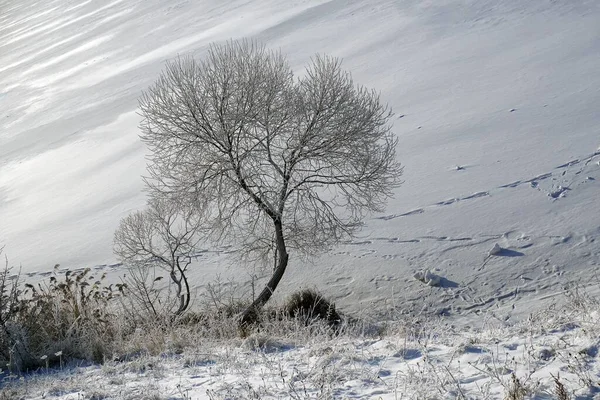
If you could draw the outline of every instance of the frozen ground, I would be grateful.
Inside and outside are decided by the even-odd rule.
[[[465,324],[483,310],[493,308],[513,319],[540,307],[571,282],[585,285],[595,281],[600,258],[600,29],[600,3],[596,1],[385,1],[193,1],[175,0],[56,1],[0,0],[0,242],[6,245],[5,252],[31,279],[43,277],[57,263],[66,268],[92,267],[121,274],[112,254],[112,235],[121,217],[145,204],[140,176],[145,170],[144,150],[137,137],[136,99],[157,76],[165,60],[189,52],[201,57],[209,42],[250,36],[286,53],[299,74],[310,56],[319,51],[341,57],[358,82],[377,89],[395,111],[394,129],[400,138],[397,158],[405,165],[404,182],[384,214],[370,216],[359,238],[335,248],[316,260],[293,259],[280,294],[302,286],[317,287],[347,312],[398,310],[413,314],[427,313],[461,316]],[[220,273],[224,277],[261,275],[253,269],[241,267],[226,256],[229,249],[210,249],[199,255],[195,283],[198,289]],[[431,287],[412,276],[427,271],[441,278],[439,287]],[[495,243],[505,250],[488,256]]]
[[[384,337],[378,335],[329,337],[323,334],[308,337],[302,334],[281,336],[262,334],[226,342],[196,341],[189,333],[181,335],[173,334],[166,350],[156,357],[142,356],[126,362],[108,362],[101,366],[87,366],[72,364],[64,369],[43,370],[24,382],[6,385],[4,394],[12,398],[69,400],[98,399],[158,400],[277,399],[376,399],[384,400],[483,399],[581,400],[600,399],[599,326],[598,302],[573,296],[570,308],[558,308],[534,315],[528,321],[510,326],[487,314],[476,326],[458,329],[439,320],[431,320],[420,325],[403,323],[389,326]],[[563,385],[563,396],[559,397],[554,377]]]

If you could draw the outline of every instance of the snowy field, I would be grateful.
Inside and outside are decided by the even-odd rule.
[[[488,381],[497,395],[504,387],[493,378],[466,365],[481,359],[504,365],[506,357],[523,356],[531,346],[553,346],[567,353],[593,339],[578,326],[519,332],[531,312],[542,312],[551,301],[561,303],[565,286],[598,287],[600,256],[600,1],[445,0],[217,1],[113,0],[0,0],[0,244],[10,259],[31,281],[47,276],[55,264],[74,269],[89,267],[108,272],[115,280],[122,272],[112,253],[112,236],[122,216],[145,205],[141,176],[145,170],[145,150],[138,138],[137,100],[171,58],[188,53],[201,58],[210,42],[250,37],[282,50],[298,73],[316,52],[340,57],[357,82],[377,90],[395,112],[394,129],[400,139],[396,157],[404,166],[404,182],[383,214],[369,216],[358,238],[309,261],[292,257],[278,294],[280,298],[300,287],[317,288],[348,314],[427,316],[443,315],[443,324],[481,328],[473,347],[455,354],[456,343],[468,340],[468,333],[444,332],[428,350],[399,334],[381,339],[295,346],[245,359],[252,351],[233,344],[212,347],[208,364],[181,369],[182,360],[170,357],[162,378],[146,372],[131,381],[141,386],[158,385],[166,398],[206,398],[206,389],[218,391],[214,398],[228,398],[217,385],[215,375],[234,376],[237,370],[249,370],[247,380],[264,397],[285,398],[292,375],[261,383],[262,362],[299,373],[297,393],[306,382],[315,397],[319,386],[312,381],[310,369],[321,368],[328,351],[335,360],[335,370],[349,379],[332,397],[404,399],[397,382],[418,387],[432,375],[421,371],[430,362],[449,367],[435,369],[465,383],[469,396],[477,397]],[[198,291],[215,278],[245,280],[265,275],[258,266],[240,266],[227,248],[209,248],[198,255],[192,279]],[[559,367],[534,355],[532,367],[543,371],[539,400],[551,389],[551,376]],[[498,318],[516,327],[495,337],[481,320]],[[91,368],[82,371],[107,386],[112,378]],[[241,352],[235,363],[254,362],[252,369],[223,361],[231,352]],[[56,392],[59,398],[78,399],[77,389],[66,395]],[[595,364],[587,372],[595,380],[599,371]],[[457,384],[447,388],[457,398]],[[570,372],[566,379],[577,381],[577,374]]]
[[[38,373],[24,382],[8,385],[3,393],[10,398],[72,400],[95,399],[162,400],[273,399],[331,399],[426,400],[438,399],[573,400],[600,399],[599,324],[598,301],[584,296],[573,296],[568,306],[534,314],[528,320],[516,325],[509,325],[486,314],[477,326],[457,329],[442,320],[432,320],[418,324],[413,320],[387,326],[384,337],[368,329],[362,336],[344,335],[331,337],[323,333],[309,335],[299,327],[293,335],[257,334],[244,339],[215,342],[208,340],[195,341],[188,331],[174,332],[165,350],[158,357],[142,356],[129,361],[107,362],[101,366],[77,364]],[[144,332],[139,335],[151,349],[152,333]]]

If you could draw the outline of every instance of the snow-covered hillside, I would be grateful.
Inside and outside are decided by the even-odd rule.
[[[32,1],[0,0],[0,242],[12,261],[35,279],[57,263],[70,268],[94,267],[118,271],[112,251],[112,235],[121,217],[143,206],[144,149],[138,139],[136,104],[139,93],[152,83],[168,59],[187,52],[201,57],[210,42],[245,37],[255,38],[274,48],[281,48],[298,72],[315,52],[341,56],[357,82],[376,89],[395,111],[394,130],[400,138],[398,157],[405,167],[404,182],[384,214],[369,217],[360,238],[335,248],[315,261],[293,258],[281,292],[301,286],[317,287],[346,310],[391,308],[449,314],[463,314],[483,308],[506,306],[507,313],[528,312],[532,302],[519,301],[551,297],[569,282],[590,283],[600,262],[600,1],[489,1],[337,0],[267,1],[108,0]],[[224,271],[226,249],[209,249],[198,258],[198,276],[240,275],[238,263]],[[412,276],[425,269],[442,278],[442,287],[430,287]],[[487,256],[496,243],[505,250]]]

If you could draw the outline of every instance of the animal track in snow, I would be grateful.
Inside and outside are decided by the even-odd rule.
[[[483,197],[489,196],[489,192],[485,191],[481,191],[483,192],[477,192],[471,195],[458,199],[461,201],[473,199]]]
[[[579,158],[574,160],[570,161],[564,164],[558,165],[560,166],[555,167],[555,169],[559,169],[568,167],[579,164],[580,162]]]
[[[441,241],[454,242],[461,242],[475,240],[470,237],[458,237],[454,238],[446,236],[437,236],[427,235],[415,238],[407,239],[402,239],[398,237],[381,237],[373,238],[373,241],[384,241],[390,243],[406,244],[411,243],[419,243],[425,240]],[[371,244],[371,241],[366,242],[362,241],[360,242],[347,242],[343,244],[355,245]]]
[[[483,192],[477,192],[470,195],[458,198],[453,198],[443,201],[435,203],[434,202],[434,206],[443,206],[453,204],[457,202],[468,200],[489,196],[489,192],[485,191],[481,191]]]
[[[369,249],[365,249],[361,251],[361,253],[357,256],[355,257],[359,258],[363,258],[365,257],[376,253],[376,250]]]
[[[350,245],[363,245],[370,244],[373,242],[369,240],[365,240],[367,241],[347,241],[343,242],[343,244]]]
[[[398,277],[387,275],[377,275],[370,279],[369,282],[374,284],[376,290],[383,289],[386,285],[385,286],[386,281],[388,283],[398,281]],[[382,287],[381,283],[385,283]]]
[[[546,174],[542,174],[530,179],[525,181],[526,183],[530,183],[534,181],[539,181],[547,179],[551,177],[552,177],[552,173],[544,173]]]
[[[335,285],[345,285],[352,284],[355,280],[355,278],[351,277],[338,277],[330,284]]]
[[[377,219],[387,220],[394,219],[400,217],[408,216],[413,215],[421,214],[425,211],[422,209],[417,209],[415,210],[409,211],[405,213],[389,215],[381,217],[377,217]]]
[[[522,184],[524,182],[519,180],[518,181],[512,182],[511,183],[499,186],[499,188],[514,188]]]
[[[563,183],[554,183],[551,188],[543,190],[553,199],[556,200],[565,196],[567,191],[573,190],[573,186],[577,178],[584,172],[585,168],[597,158],[600,158],[600,149],[586,157],[573,159],[554,168],[557,172],[549,172],[537,175],[528,179],[518,180],[496,187],[495,190],[512,189],[527,184],[536,189],[541,190],[540,183],[549,179],[555,182],[562,178]],[[386,215],[375,218],[382,220],[389,220],[421,214],[432,208],[446,206],[465,201],[488,197],[493,195],[494,190],[476,192],[470,195],[455,197],[434,203],[428,206],[419,208],[403,213]],[[596,179],[588,175],[583,179],[583,183],[587,183],[596,182]],[[581,168],[574,172],[569,172],[569,168],[576,166],[583,164]],[[599,160],[596,166],[600,166]]]
[[[392,238],[389,238],[387,241],[390,243],[418,243],[422,241],[418,239],[411,239],[403,240],[396,237]]]
[[[459,200],[455,198],[452,198],[450,199],[435,203],[434,205],[449,205],[454,203],[458,201],[460,201]]]

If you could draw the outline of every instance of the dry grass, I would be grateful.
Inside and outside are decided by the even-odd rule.
[[[0,363],[8,364],[11,372],[17,374],[27,371],[60,367],[69,360],[83,360],[98,364],[114,360],[130,360],[140,356],[155,356],[161,354],[178,354],[199,342],[218,342],[253,336],[258,332],[263,337],[300,342],[319,335],[328,337],[341,334],[363,333],[361,324],[344,322],[333,304],[315,291],[304,291],[293,294],[284,306],[264,309],[255,324],[242,333],[239,328],[239,314],[248,304],[211,286],[210,301],[193,311],[173,319],[171,315],[158,318],[130,312],[128,298],[132,289],[124,285],[104,285],[104,276],[95,277],[90,270],[59,272],[57,267],[49,279],[35,286],[26,283],[22,289],[17,280],[8,279],[11,271],[7,264],[0,276]]]

